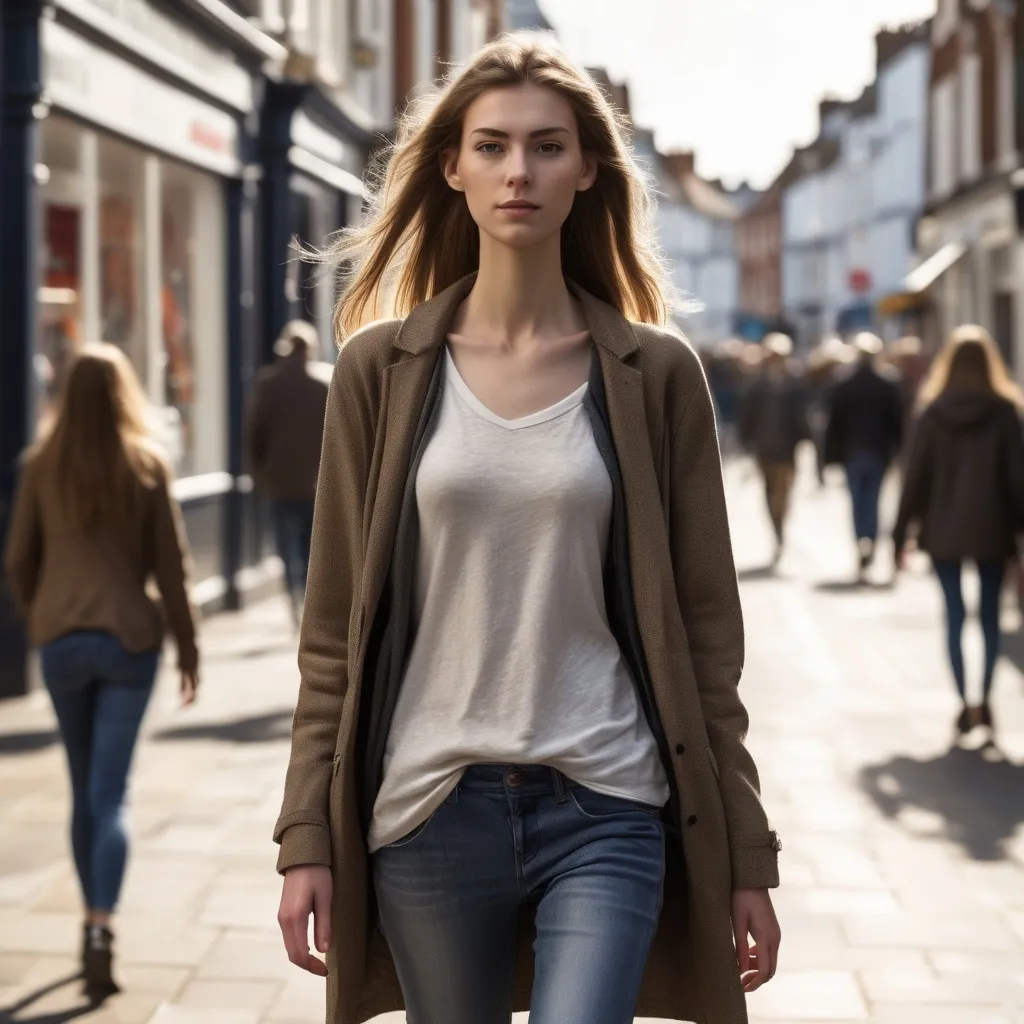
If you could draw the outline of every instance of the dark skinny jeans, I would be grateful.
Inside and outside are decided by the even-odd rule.
[[[988,703],[995,667],[1000,650],[1000,600],[1005,571],[1005,562],[982,562],[978,564],[981,587],[979,616],[985,643],[985,657],[983,683],[983,702]],[[949,657],[958,693],[965,700],[966,688],[962,644],[962,634],[966,613],[961,584],[962,562],[935,559],[933,563],[945,600],[947,619],[947,638]]]

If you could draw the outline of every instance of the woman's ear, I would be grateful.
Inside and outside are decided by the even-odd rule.
[[[443,151],[441,159],[442,161],[442,170],[445,178],[451,188],[462,193],[464,189],[458,173],[458,150],[453,148]]]
[[[583,165],[580,177],[577,186],[577,191],[585,191],[590,189],[594,184],[596,180],[598,169],[597,155],[591,151],[583,150]]]

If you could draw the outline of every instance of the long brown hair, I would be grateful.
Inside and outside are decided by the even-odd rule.
[[[989,392],[1011,402],[1020,410],[1024,410],[1024,394],[1012,378],[997,345],[987,330],[979,325],[968,324],[957,328],[937,356],[919,392],[918,405],[922,408],[932,403],[948,390]]]
[[[333,321],[339,342],[368,321],[389,312],[401,316],[477,268],[479,263],[479,230],[469,212],[464,195],[450,188],[441,171],[445,152],[459,147],[464,116],[469,106],[487,90],[529,82],[557,90],[574,109],[582,148],[597,156],[598,174],[592,189],[578,193],[561,233],[563,273],[634,320],[662,325],[667,320],[669,282],[653,236],[653,202],[642,173],[627,146],[628,122],[610,104],[594,80],[549,44],[527,34],[508,34],[484,47],[463,70],[449,75],[441,87],[414,100],[401,121],[394,145],[384,155],[369,180],[369,211],[362,225],[346,231],[321,255],[328,261],[350,269]]]
[[[77,532],[88,533],[100,527],[116,528],[130,518],[137,506],[141,486],[150,487],[167,471],[165,461],[149,432],[146,419],[147,401],[137,376],[124,353],[111,343],[84,344],[69,366],[56,413],[36,448],[40,458],[52,461],[68,525]]]

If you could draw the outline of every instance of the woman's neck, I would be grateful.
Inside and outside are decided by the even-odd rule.
[[[457,313],[452,329],[458,333],[507,348],[514,348],[521,343],[563,337],[585,329],[586,323],[566,285],[561,268],[560,239],[556,236],[543,245],[524,249],[513,249],[482,234],[479,271],[474,286]]]

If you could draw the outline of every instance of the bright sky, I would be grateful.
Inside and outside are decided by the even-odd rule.
[[[874,75],[874,31],[881,25],[915,20],[934,14],[935,0],[626,0],[540,0],[569,55],[588,65],[603,65],[615,81],[627,80],[636,123],[655,130],[658,149],[695,148],[698,173],[735,185],[745,178],[757,187],[765,187],[787,161],[794,145],[805,145],[818,134],[817,102],[826,92],[852,99]]]

